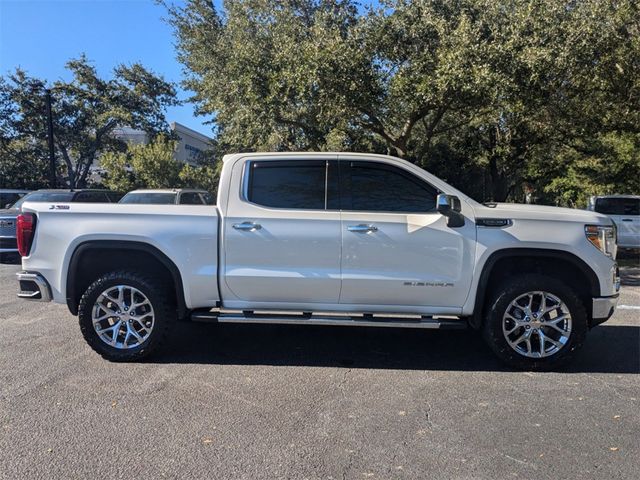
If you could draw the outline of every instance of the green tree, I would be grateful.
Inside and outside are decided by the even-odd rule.
[[[37,189],[47,184],[49,172],[48,168],[47,153],[45,146],[42,142],[30,142],[26,140],[18,138],[14,138],[0,144],[0,188]]]
[[[147,70],[141,64],[121,65],[115,68],[111,79],[102,79],[84,55],[68,62],[66,66],[73,78],[69,83],[61,80],[48,85],[44,80],[32,77],[19,68],[0,82],[0,101],[3,117],[0,121],[0,145],[8,145],[11,141],[20,140],[34,146],[46,141],[45,90],[49,88],[53,97],[55,153],[63,180],[71,187],[81,187],[86,185],[91,167],[99,156],[106,152],[116,152],[126,149],[126,145],[113,134],[116,129],[126,126],[143,130],[151,136],[170,131],[164,116],[164,108],[178,103],[174,86]]]
[[[175,159],[176,141],[166,136],[161,134],[146,144],[130,144],[125,152],[109,152],[101,157],[100,164],[105,172],[103,182],[106,187],[118,191],[124,192],[139,188],[202,188],[212,193],[216,191],[219,174],[212,158],[205,157],[210,153],[205,153],[200,161],[200,165],[183,164]]]
[[[176,141],[169,138],[164,135],[159,135],[147,144],[130,144],[125,152],[107,152],[100,160],[100,165],[106,171],[103,183],[109,188],[123,192],[138,188],[175,188],[180,186],[179,176],[181,168],[181,164],[175,160]]]
[[[194,91],[199,113],[211,115],[215,119],[222,142],[239,149],[323,149],[337,145],[350,149],[365,146],[411,159],[411,143],[419,129],[422,140],[428,143],[445,116],[464,109],[468,114],[485,102],[497,80],[485,58],[488,44],[482,33],[483,25],[475,20],[474,11],[449,7],[449,2],[389,2],[365,16],[358,16],[355,1],[226,1],[224,16],[208,0],[190,0],[184,8],[170,7],[170,19],[176,30],[180,60],[186,65],[189,75],[185,85]]]
[[[41,140],[32,138],[16,130],[15,120],[17,115],[17,107],[12,100],[10,88],[4,78],[0,77],[0,188],[23,188],[27,189],[38,188],[46,182],[47,166],[45,144]]]
[[[195,93],[196,111],[215,122],[217,141],[224,150],[357,150],[389,152],[428,168],[478,199],[522,199],[524,184],[531,185],[543,201],[567,203],[584,197],[588,190],[611,189],[633,193],[636,186],[624,180],[637,155],[637,142],[629,140],[640,129],[640,16],[637,3],[631,0],[545,2],[530,0],[387,0],[361,14],[351,0],[227,0],[219,12],[209,0],[188,0],[183,7],[169,7],[169,17],[176,33],[178,54],[188,73],[185,85]],[[596,158],[614,177],[606,180],[587,166]],[[570,184],[580,191],[559,195],[559,187]],[[607,158],[628,166],[605,167],[602,162]]]

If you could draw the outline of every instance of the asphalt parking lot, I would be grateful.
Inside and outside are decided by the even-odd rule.
[[[166,354],[144,364],[111,364],[94,354],[81,337],[75,318],[61,305],[23,302],[15,298],[17,265],[0,265],[0,479],[46,478],[387,479],[470,478],[639,478],[640,470],[640,310],[632,308],[640,305],[640,269],[625,269],[620,309],[608,323],[592,331],[584,348],[568,371],[560,373],[513,372],[505,369],[472,332],[304,327],[181,324],[175,331]]]

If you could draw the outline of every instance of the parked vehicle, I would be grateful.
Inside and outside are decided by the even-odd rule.
[[[103,203],[117,202],[121,196],[119,193],[107,190],[89,189],[53,189],[49,190],[39,190],[28,193],[4,209],[0,210],[0,254],[15,254],[18,252],[16,240],[16,231],[17,217],[20,212],[22,205],[25,201],[34,202],[51,202],[62,203],[73,202],[96,203],[105,202]]]
[[[588,209],[600,213],[607,215],[615,224],[617,228],[617,240],[619,248],[630,249],[640,249],[640,195],[608,195],[606,196],[594,196],[589,199]]]
[[[479,204],[443,181],[408,162],[388,156],[348,153],[252,153],[225,156],[215,210],[179,204],[171,209],[161,206],[127,204],[109,205],[25,203],[19,221],[18,244],[23,255],[19,297],[67,304],[70,311],[79,317],[80,330],[91,347],[109,361],[137,360],[159,350],[175,318],[228,323],[258,323],[420,328],[472,328],[478,330],[496,354],[511,366],[529,369],[551,369],[567,362],[582,344],[589,329],[607,320],[614,313],[619,289],[614,228],[610,218],[594,212],[533,205]]]
[[[15,241],[15,220],[16,215],[13,215],[12,212],[7,213],[7,208],[29,192],[28,190],[6,189],[0,189],[0,256],[2,256],[6,253],[13,253],[17,252]]]
[[[214,198],[210,193],[204,190],[192,189],[151,189],[149,190],[135,190],[128,193],[121,199],[119,203],[128,204],[161,204],[202,205],[214,205]]]
[[[0,189],[0,209],[5,209],[17,201],[26,194],[29,193],[29,190],[9,189]]]

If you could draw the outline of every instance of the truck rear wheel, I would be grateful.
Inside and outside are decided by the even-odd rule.
[[[175,310],[168,301],[167,288],[157,281],[142,274],[124,271],[106,273],[91,284],[80,299],[78,316],[81,331],[88,344],[105,359],[112,361],[135,361],[148,356],[159,349],[167,336],[168,331],[176,316]]]
[[[587,316],[583,303],[573,290],[555,278],[537,274],[526,274],[516,277],[510,277],[497,288],[489,303],[483,328],[483,334],[486,341],[499,358],[512,367],[528,370],[551,370],[565,365],[582,345],[586,336],[587,328]]]

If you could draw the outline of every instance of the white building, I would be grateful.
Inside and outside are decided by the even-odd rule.
[[[176,160],[186,163],[193,163],[198,157],[200,153],[212,149],[212,139],[196,131],[176,122],[171,122],[171,129],[175,132],[179,139],[179,142],[175,154]]]
[[[178,144],[175,153],[175,159],[181,162],[193,164],[200,153],[212,149],[212,139],[177,122],[172,122],[170,125],[171,129],[176,135],[178,139]],[[148,137],[144,131],[125,127],[114,130],[114,136],[128,143],[139,144],[148,142]]]

